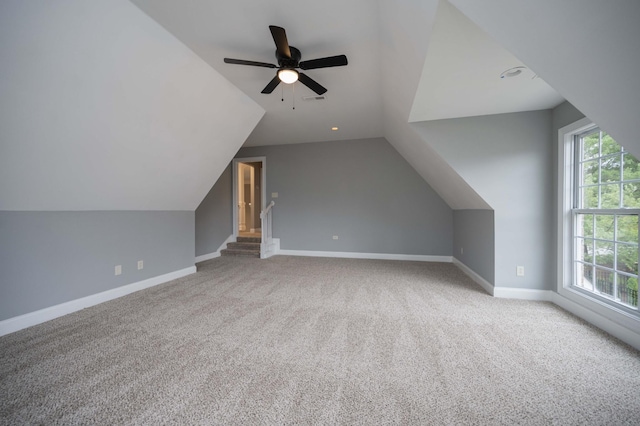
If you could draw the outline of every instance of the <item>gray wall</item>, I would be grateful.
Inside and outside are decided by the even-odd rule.
[[[495,273],[494,212],[491,210],[453,210],[453,244],[454,256],[468,267],[490,283],[494,284]]]
[[[218,180],[198,207],[195,212],[195,252],[196,256],[204,255],[216,252],[221,245],[233,232],[232,217],[233,213],[232,198],[232,175],[231,164],[224,171]]]
[[[553,235],[554,216],[551,215],[553,202],[553,161],[551,135],[551,110],[463,118],[416,123],[414,127],[426,143],[430,144],[473,188],[494,209],[495,229],[495,286],[502,287],[540,289],[553,289],[552,281],[555,277],[551,252],[555,253]],[[525,277],[516,277],[517,265],[525,266]]]
[[[0,211],[0,320],[27,313],[167,273],[194,266],[194,213],[186,211],[105,211],[83,212],[14,212]],[[114,276],[114,265],[122,265],[122,275]],[[144,260],[144,270],[137,270],[137,260]]]
[[[280,238],[282,249],[347,252],[429,255],[452,255],[453,213],[446,204],[384,138],[373,139],[243,148],[237,153],[236,158],[266,156],[267,182],[267,203],[271,202],[271,193],[279,192],[273,215],[274,237]],[[339,240],[333,240],[332,235],[339,235]]]

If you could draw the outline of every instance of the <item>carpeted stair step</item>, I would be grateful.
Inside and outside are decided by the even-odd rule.
[[[259,237],[237,237],[237,242],[240,243],[261,243],[261,238]]]
[[[253,250],[259,252],[260,250],[260,243],[250,242],[231,242],[227,244],[227,249],[238,250]]]
[[[260,243],[261,239],[252,237],[238,237],[236,242],[232,242],[228,243],[226,249],[221,250],[221,256],[230,256],[253,257],[260,258]]]
[[[248,257],[252,257],[259,258],[260,256],[260,251],[249,250],[233,249],[224,249],[220,251],[221,256],[225,256]]]

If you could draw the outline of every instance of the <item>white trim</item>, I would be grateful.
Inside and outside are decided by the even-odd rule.
[[[4,335],[63,316],[114,299],[186,276],[197,272],[196,267],[192,266],[187,268],[158,276],[81,298],[32,312],[4,320],[0,322],[0,336]]]
[[[218,249],[218,251],[198,256],[195,259],[195,264],[199,263],[216,258],[220,257],[221,255],[220,251]]]
[[[264,259],[268,258],[280,253],[280,238],[272,238],[270,243],[261,243],[261,258]]]
[[[230,235],[221,245],[217,250],[216,252],[206,254],[198,256],[196,256],[195,261],[195,263],[199,263],[208,260],[216,258],[221,256],[221,253],[220,253],[222,249],[226,248],[227,244],[231,242],[235,242],[236,241],[236,237],[234,235]]]
[[[494,294],[494,286],[489,282],[482,277],[458,259],[453,256],[453,263],[474,281],[478,284],[489,294],[493,296]]]
[[[640,333],[634,332],[633,330],[623,326],[606,317],[567,298],[555,292],[550,292],[550,301],[561,308],[579,317],[619,339],[637,349],[640,350]]]
[[[543,301],[550,301],[552,292],[553,291],[547,290],[519,288],[498,287],[494,287],[494,292],[493,296],[497,298],[518,299],[522,300]]]
[[[441,262],[452,263],[452,256],[411,255],[407,254],[366,253],[352,252],[311,251],[307,250],[280,250],[274,254],[283,255],[296,256],[317,257],[340,258],[367,259],[392,260],[421,261],[428,262]]]
[[[571,289],[572,273],[572,255],[571,215],[573,163],[574,159],[572,154],[573,136],[593,126],[593,122],[586,117],[558,130],[558,203],[557,224],[558,228],[557,251],[557,282],[556,291],[550,293],[549,300],[561,307],[640,350],[640,335],[632,330],[640,330],[640,319],[594,298],[578,293]]]

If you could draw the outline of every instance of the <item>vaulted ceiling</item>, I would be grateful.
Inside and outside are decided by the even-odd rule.
[[[484,0],[368,0],[308,2],[293,1],[145,0],[28,2],[9,0],[0,3],[0,93],[3,111],[0,121],[0,210],[195,209],[240,146],[385,137],[453,208],[490,208],[408,123],[415,121],[550,108],[567,99],[640,157],[640,149],[635,123],[640,115],[640,86],[634,83],[640,62],[639,2],[586,0]],[[275,70],[224,64],[224,56],[275,63],[275,49],[267,25],[286,27],[289,42],[301,50],[304,60],[345,53],[350,65],[306,72],[329,90],[324,101],[306,101],[314,93],[300,83],[265,96],[259,92],[273,76]],[[539,78],[499,80],[499,73],[512,66],[525,66]]]

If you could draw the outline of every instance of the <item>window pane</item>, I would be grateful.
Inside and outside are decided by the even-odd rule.
[[[617,217],[617,241],[628,242],[638,242],[638,216],[634,215],[621,215]]]
[[[638,277],[631,277],[624,275],[618,274],[618,292],[617,297],[621,302],[634,307],[638,307]]]
[[[623,158],[624,173],[623,180],[629,180],[640,179],[640,173],[638,160],[635,159],[632,155],[628,153],[624,153]]]
[[[597,157],[599,156],[599,133],[597,132],[590,135],[586,136],[582,138],[583,146],[583,158],[584,160]]]
[[[595,244],[596,250],[595,254],[596,259],[595,263],[598,265],[603,266],[610,268],[614,268],[614,244],[606,242],[596,241]]]
[[[594,290],[593,283],[593,267],[590,265],[586,265],[581,263],[577,263],[576,266],[577,267],[576,272],[576,285],[582,288],[592,291]]]
[[[584,188],[583,189],[581,204],[581,208],[598,208],[598,186],[593,186]]]
[[[638,245],[617,244],[617,270],[630,273],[637,275],[638,273]]]
[[[607,209],[613,209],[620,208],[620,184],[610,184],[606,185],[601,185],[601,193],[600,208]]]
[[[614,272],[600,269],[596,267],[596,273],[595,284],[596,290],[600,292],[608,295],[613,296],[614,280]]]
[[[620,146],[607,134],[595,128],[590,134],[581,136],[576,144],[580,158],[573,171],[578,178],[574,189],[578,204],[577,209],[591,209],[589,214],[582,213],[574,214],[574,247],[573,254],[575,281],[574,285],[629,308],[638,309],[637,293],[640,220],[635,211],[622,210],[626,208],[640,209],[640,162]]]
[[[577,236],[593,237],[593,215],[589,214],[577,214],[576,217],[576,226]]]
[[[598,175],[599,163],[598,159],[593,161],[589,161],[582,164],[582,185],[597,184],[598,182]]]
[[[587,263],[593,263],[593,254],[594,240],[589,239],[577,238],[575,248],[576,252],[575,256],[577,261],[581,261]]]
[[[621,179],[621,162],[622,160],[620,155],[615,155],[613,156],[605,157],[601,159],[601,182],[605,183],[608,182],[619,182]]]
[[[623,186],[623,207],[628,208],[640,208],[640,183],[624,183]]]
[[[597,238],[599,239],[614,240],[614,215],[595,215],[596,223],[596,229],[595,233]]]
[[[603,156],[617,152],[621,152],[621,146],[617,144],[611,136],[604,132],[602,132],[601,155]]]

